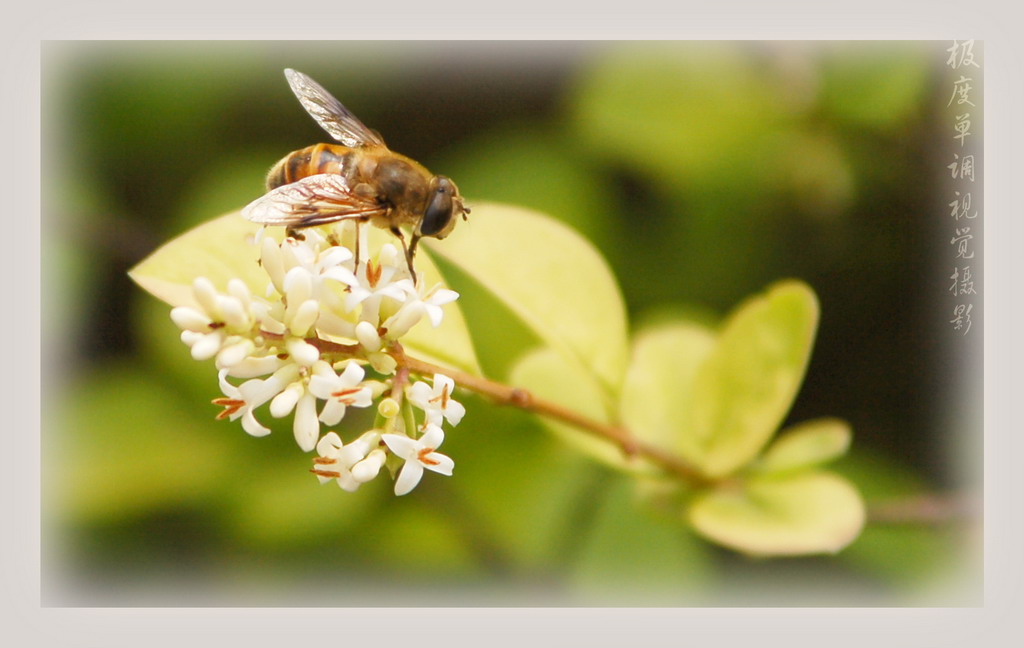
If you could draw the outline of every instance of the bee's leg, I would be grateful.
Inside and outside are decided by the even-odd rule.
[[[415,285],[416,281],[416,274],[413,265],[413,258],[414,248],[410,249],[406,244],[404,236],[400,229],[397,227],[393,227],[389,230],[398,238],[402,245],[406,258],[411,277],[412,277]]]
[[[413,261],[418,243],[421,237],[418,234],[414,233],[411,238],[410,244],[407,253],[407,258],[410,270],[413,276],[414,284],[417,282],[417,276],[413,268]]]
[[[361,219],[354,219],[355,235],[354,267],[357,273],[360,260],[360,231]]]

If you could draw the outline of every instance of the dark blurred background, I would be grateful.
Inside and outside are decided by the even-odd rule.
[[[203,604],[197,590],[215,601],[321,604],[425,604],[417,593],[443,591],[453,604],[613,601],[830,604],[908,600],[967,563],[974,538],[958,508],[944,523],[872,524],[855,544],[835,558],[752,561],[696,541],[678,522],[633,505],[627,482],[552,441],[531,418],[478,403],[444,447],[458,462],[457,480],[425,480],[414,496],[394,500],[383,483],[352,495],[315,483],[285,426],[266,439],[247,438],[239,426],[213,422],[216,381],[212,367],[191,361],[162,305],[131,284],[125,272],[168,238],[259,196],[267,168],[290,151],[328,138],[303,111],[283,80],[282,68],[293,67],[314,77],[397,150],[456,180],[467,200],[497,200],[536,208],[575,227],[604,253],[620,282],[634,327],[670,312],[715,321],[744,297],[783,277],[801,278],[817,291],[823,312],[812,364],[789,420],[838,415],[854,426],[854,450],[840,465],[873,504],[923,493],[970,499],[980,481],[980,297],[969,336],[951,332],[949,171],[953,149],[946,43],[293,43],[48,43],[43,49],[44,229],[44,382],[61,389],[60,407],[45,413],[44,456],[48,595],[55,604]],[[981,141],[979,77],[976,140]]]

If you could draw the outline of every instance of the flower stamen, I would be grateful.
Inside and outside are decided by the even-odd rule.
[[[360,392],[365,388],[361,387],[355,387],[353,388],[344,389],[331,393],[331,397],[336,399],[341,403],[347,406],[353,405],[357,400],[351,396]]]
[[[241,400],[222,397],[211,400],[214,405],[220,406],[226,408],[215,416],[215,420],[222,420],[232,415],[245,405],[245,401]]]
[[[376,287],[382,275],[383,268],[383,264],[374,264],[372,260],[368,260],[366,267],[366,275],[367,281],[371,289]]]
[[[417,454],[417,460],[424,465],[433,466],[439,465],[439,461],[429,458],[428,455],[434,452],[435,448],[425,447],[420,450]]]
[[[448,405],[449,395],[449,388],[446,383],[443,387],[441,394],[431,399],[427,402],[435,403],[440,401],[442,409],[446,409]]]
[[[341,473],[336,471],[330,471],[319,469],[314,468],[309,470],[312,473],[319,476],[332,479],[336,479],[341,477]]]

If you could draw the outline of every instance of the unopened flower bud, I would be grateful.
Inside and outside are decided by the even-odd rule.
[[[373,369],[380,374],[387,375],[393,374],[397,366],[397,361],[391,356],[386,353],[380,352],[368,353],[367,357]]]
[[[206,360],[213,357],[220,349],[224,338],[223,332],[220,329],[212,333],[204,335],[191,346],[191,354],[194,359],[199,361]]]
[[[380,381],[370,380],[362,381],[362,386],[368,388],[371,394],[371,398],[375,400],[380,397],[386,392],[390,390],[390,385]]]
[[[208,317],[192,308],[188,307],[176,307],[171,310],[170,316],[175,325],[184,330],[203,333],[209,331],[209,327],[210,321]]]
[[[253,341],[247,339],[243,339],[239,341],[223,347],[217,355],[216,361],[218,368],[229,368],[236,365],[248,357],[254,349]]]
[[[305,366],[310,366],[316,362],[319,358],[319,350],[314,346],[301,339],[293,338],[286,343],[286,347],[289,353],[298,364]]]
[[[356,337],[361,345],[370,352],[376,352],[381,348],[382,342],[375,326],[369,322],[363,321],[356,325],[355,330]]]
[[[400,410],[400,404],[394,399],[389,397],[381,400],[378,406],[378,411],[380,415],[387,419],[393,418],[399,414]]]

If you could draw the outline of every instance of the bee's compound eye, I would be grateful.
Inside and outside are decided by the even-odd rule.
[[[452,192],[447,181],[438,182],[419,227],[420,234],[424,236],[433,236],[443,231],[452,219],[453,209]]]

